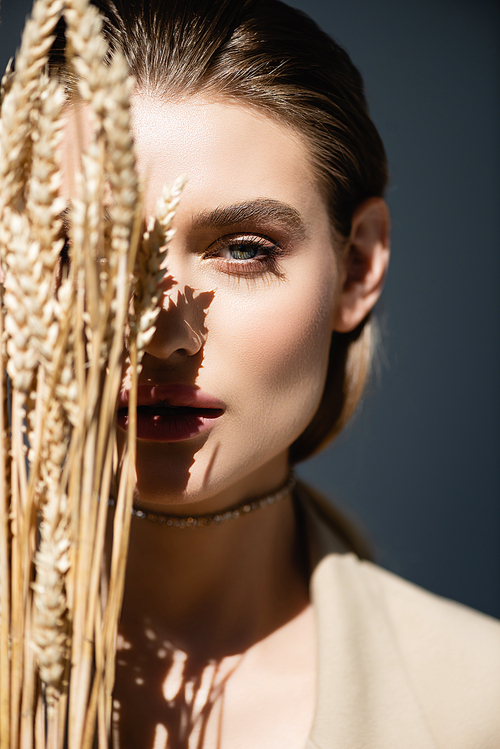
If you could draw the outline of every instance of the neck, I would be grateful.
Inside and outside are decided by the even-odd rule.
[[[143,637],[158,637],[196,658],[209,659],[244,651],[300,613],[308,602],[306,575],[301,553],[292,498],[289,492],[287,497],[280,501],[222,524],[190,528],[182,528],[155,523],[140,517],[133,517],[132,522],[125,594],[120,629],[125,639],[136,641]]]

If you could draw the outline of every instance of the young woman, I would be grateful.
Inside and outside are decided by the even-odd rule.
[[[258,749],[433,747],[492,748],[500,744],[500,626],[487,618],[430,595],[372,565],[356,532],[313,491],[293,479],[292,467],[336,435],[356,409],[369,368],[372,336],[370,313],[382,290],[389,257],[389,218],[383,198],[387,172],[383,146],[367,111],[361,78],[344,51],[302,14],[275,0],[152,0],[146,3],[99,1],[111,44],[124,52],[136,82],[133,98],[134,131],[139,167],[146,184],[145,213],[151,214],[164,184],[185,172],[189,178],[177,213],[157,331],[145,354],[139,385],[136,498],[119,643],[114,707],[115,747]],[[118,423],[127,427],[127,387],[125,382]]]

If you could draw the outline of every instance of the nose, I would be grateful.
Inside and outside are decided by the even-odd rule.
[[[206,311],[213,297],[213,292],[205,292],[197,294],[193,289],[187,286],[182,290],[175,286],[172,290],[162,296],[161,310],[157,319],[156,331],[145,351],[156,358],[174,364],[186,357],[194,356],[201,351],[205,343],[208,331],[205,325]]]

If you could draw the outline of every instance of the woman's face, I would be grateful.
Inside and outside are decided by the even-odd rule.
[[[133,97],[133,118],[139,170],[145,185],[145,211],[152,216],[163,187],[183,173],[189,178],[173,223],[177,232],[169,246],[162,307],[155,336],[146,351],[140,376],[137,458],[137,484],[140,501],[160,509],[164,503],[183,504],[209,500],[203,507],[189,507],[192,513],[213,510],[274,489],[287,477],[287,450],[312,419],[323,392],[337,297],[338,273],[327,212],[309,160],[307,146],[300,136],[262,113],[238,103],[196,96],[169,103],[138,93]],[[188,405],[194,390],[196,405],[220,406],[217,418],[188,420],[161,410],[166,405]]]

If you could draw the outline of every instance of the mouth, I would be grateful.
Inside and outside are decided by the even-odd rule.
[[[177,442],[192,438],[210,429],[218,418],[224,413],[225,407],[221,401],[191,386],[179,385],[153,385],[148,383],[139,385],[138,389],[136,418],[137,428],[137,439],[158,442]],[[120,428],[127,430],[129,422],[129,391],[125,391],[120,395],[117,424]]]

